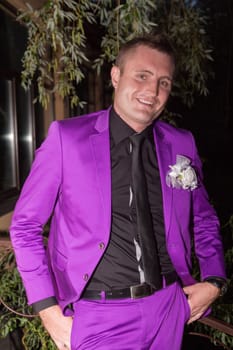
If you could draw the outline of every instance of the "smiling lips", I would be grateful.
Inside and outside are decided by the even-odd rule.
[[[153,98],[154,99],[150,98],[149,99],[147,98],[139,97],[135,98],[138,99],[136,100],[142,104],[149,106],[153,106],[153,105],[158,103],[157,99]]]

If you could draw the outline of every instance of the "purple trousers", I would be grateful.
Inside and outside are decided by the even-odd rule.
[[[71,340],[71,349],[74,350],[162,350],[178,350],[181,348],[184,326],[190,315],[190,309],[187,300],[179,283],[175,283],[157,292],[150,296],[138,299],[98,300],[79,300],[74,306],[74,317]]]

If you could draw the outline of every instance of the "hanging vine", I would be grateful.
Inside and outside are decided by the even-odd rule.
[[[69,0],[48,0],[42,8],[35,10],[27,2],[27,8],[18,18],[19,21],[23,21],[26,25],[28,29],[28,38],[27,47],[22,60],[23,65],[22,78],[22,85],[26,90],[32,83],[35,78],[37,82],[38,94],[37,98],[44,108],[46,109],[51,95],[56,92],[63,97],[70,96],[71,105],[83,105],[77,95],[75,89],[75,84],[79,84],[84,78],[82,67],[88,60],[85,50],[87,40],[84,28],[84,22],[94,23],[94,8],[91,1],[81,0],[77,1]]]

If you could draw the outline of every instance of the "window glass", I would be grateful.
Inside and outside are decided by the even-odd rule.
[[[18,181],[17,170],[18,166],[17,162],[16,149],[17,142],[16,137],[17,137],[16,128],[16,122],[14,110],[14,88],[12,80],[8,80],[0,79],[0,191],[7,190],[18,186]]]
[[[0,10],[0,102],[0,215],[7,213],[13,209],[23,183],[29,172],[33,158],[35,147],[35,105],[33,105],[33,95],[32,90],[25,91],[21,85],[22,57],[26,47],[27,37],[27,32],[26,27],[17,22],[15,16],[10,14],[6,9],[1,7]]]

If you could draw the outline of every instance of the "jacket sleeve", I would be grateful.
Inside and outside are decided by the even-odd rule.
[[[194,148],[194,164],[198,171],[199,183],[198,188],[192,191],[193,201],[193,222],[194,244],[195,254],[198,260],[200,269],[201,277],[202,280],[210,276],[216,276],[224,278],[226,277],[225,273],[224,258],[222,239],[221,237],[219,220],[215,211],[209,200],[207,192],[203,183],[202,165],[194,142],[193,140]]]
[[[62,179],[62,168],[61,145],[58,122],[53,122],[50,127],[47,138],[36,152],[35,158],[29,175],[26,180],[15,208],[10,229],[10,234],[16,258],[17,266],[22,278],[27,295],[29,304],[42,300],[55,295],[51,277],[49,271],[46,250],[44,245],[43,232],[43,228],[51,215],[59,193]]]

